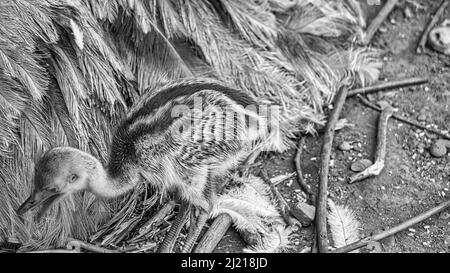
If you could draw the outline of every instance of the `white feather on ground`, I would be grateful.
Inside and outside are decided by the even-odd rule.
[[[248,247],[244,252],[263,253],[268,253],[283,252],[290,248],[289,243],[290,243],[289,236],[291,232],[290,228],[287,228],[281,216],[275,206],[270,194],[270,188],[259,178],[251,175],[248,177],[233,177],[228,188],[219,196],[211,214],[211,219],[223,213],[230,215],[233,220],[234,226],[238,232],[246,232],[256,236],[257,240],[256,244]]]
[[[339,248],[358,241],[360,237],[359,234],[360,223],[356,218],[354,212],[350,209],[348,207],[337,205],[330,199],[328,200],[329,212],[327,218],[332,238],[333,247]]]

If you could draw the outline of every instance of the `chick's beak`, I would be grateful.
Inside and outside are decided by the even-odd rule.
[[[17,213],[18,215],[22,215],[28,211],[33,209],[37,207],[42,204],[42,206],[38,214],[38,218],[40,218],[51,206],[61,195],[63,194],[58,191],[54,190],[38,190],[33,192],[27,200],[18,208]]]

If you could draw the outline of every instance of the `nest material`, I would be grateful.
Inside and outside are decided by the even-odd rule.
[[[156,0],[147,1],[139,0],[1,0],[0,5],[0,147],[0,234],[6,240],[16,239],[27,249],[45,248],[63,246],[68,236],[86,241],[97,230],[117,230],[122,223],[131,221],[135,226],[141,217],[152,210],[151,206],[145,207],[148,190],[143,186],[121,199],[103,206],[88,193],[75,195],[72,200],[64,200],[49,213],[42,223],[33,223],[31,214],[20,220],[14,212],[31,190],[34,162],[46,150],[55,146],[69,145],[89,152],[105,161],[114,126],[144,91],[151,92],[151,88],[180,78],[207,77],[218,79],[252,94],[259,101],[279,104],[283,107],[284,132],[312,131],[315,124],[324,122],[323,106],[331,101],[336,90],[344,83],[366,83],[378,77],[379,64],[373,51],[353,46],[362,33],[356,1],[308,1],[304,0],[292,1],[268,0],[263,1],[229,0],[214,1]],[[121,232],[126,233],[131,224]]]
[[[212,212],[210,217],[214,218],[221,214],[228,214],[232,218],[235,229],[242,234],[244,238],[252,236],[247,240],[250,245],[244,252],[272,253],[277,252],[283,252],[291,247],[289,236],[292,230],[287,227],[272,200],[269,186],[265,184],[263,180],[257,177],[251,175],[247,177],[240,177],[234,176],[231,181],[226,190],[220,195]]]

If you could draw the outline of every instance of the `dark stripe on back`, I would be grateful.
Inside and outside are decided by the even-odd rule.
[[[249,95],[244,92],[240,91],[214,83],[197,83],[189,84],[181,84],[161,91],[156,94],[128,119],[130,125],[134,122],[137,118],[151,114],[154,110],[159,108],[163,106],[169,102],[183,96],[189,96],[201,91],[206,90],[210,90],[217,91],[225,95],[232,100],[241,105],[245,108],[249,105],[256,104],[256,103]]]

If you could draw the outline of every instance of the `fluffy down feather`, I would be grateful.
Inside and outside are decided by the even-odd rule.
[[[272,253],[285,251],[291,247],[289,237],[291,230],[287,228],[281,216],[278,212],[271,197],[270,188],[259,178],[251,175],[247,177],[241,177],[233,176],[230,183],[224,193],[219,196],[210,217],[215,217],[221,214],[227,214],[231,216],[234,226],[238,232],[243,232],[252,234],[256,238],[255,244],[250,246],[244,252]]]
[[[330,230],[334,247],[339,248],[355,242],[359,240],[359,233],[360,223],[356,218],[353,211],[348,208],[343,206],[337,205],[330,199],[328,201],[329,213],[327,217],[328,223]]]

